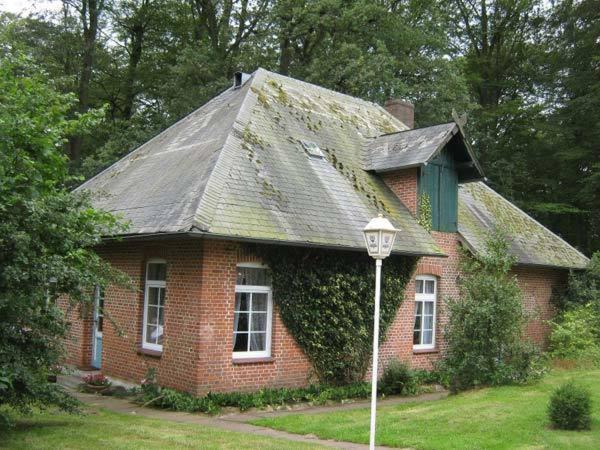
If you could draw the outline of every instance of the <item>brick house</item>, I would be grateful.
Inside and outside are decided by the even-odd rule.
[[[136,289],[97,288],[95,311],[86,315],[70,311],[71,335],[67,342],[69,363],[81,367],[97,367],[110,376],[139,382],[149,368],[155,368],[161,384],[199,394],[209,391],[250,390],[266,386],[300,386],[307,383],[312,372],[310,361],[286,329],[277,311],[277,292],[272,292],[266,267],[256,251],[262,246],[274,246],[284,252],[289,246],[322,248],[334,252],[365,252],[362,230],[370,219],[382,211],[400,231],[395,243],[394,254],[419,259],[403,302],[381,348],[382,366],[393,357],[408,361],[414,366],[428,368],[444,353],[443,329],[447,317],[444,299],[457,295],[459,247],[482,252],[487,231],[499,225],[507,230],[518,263],[514,271],[523,290],[527,308],[536,313],[527,330],[532,339],[543,345],[549,332],[545,322],[553,313],[550,301],[552,288],[564,284],[569,269],[584,268],[587,258],[484,184],[483,172],[465,138],[460,121],[414,130],[412,104],[392,100],[384,107],[260,69],[251,75],[236,74],[235,85],[79,187],[92,192],[96,206],[122,216],[131,226],[119,239],[108,238],[97,251],[115,266],[130,275]],[[423,198],[431,204],[431,233],[417,223]]]

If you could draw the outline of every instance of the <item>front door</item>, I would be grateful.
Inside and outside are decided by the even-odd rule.
[[[91,365],[96,368],[100,369],[101,367],[102,354],[103,316],[104,293],[101,287],[97,286],[95,290],[94,299],[93,329],[92,342],[92,360]]]

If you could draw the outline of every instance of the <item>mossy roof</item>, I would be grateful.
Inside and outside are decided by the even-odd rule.
[[[95,206],[120,214],[131,223],[127,234],[137,235],[188,232],[227,238],[356,249],[364,249],[362,230],[371,218],[382,212],[400,231],[393,250],[398,253],[421,255],[442,255],[432,238],[416,221],[405,207],[376,174],[363,170],[363,149],[368,139],[407,128],[378,105],[260,69],[238,89],[229,89],[79,187],[93,192]],[[307,147],[319,147],[324,157],[310,156]]]
[[[471,249],[477,252],[484,252],[487,234],[495,229],[502,230],[510,240],[511,253],[516,256],[518,264],[553,267],[581,269],[586,267],[589,261],[584,255],[542,225],[492,189],[483,182],[473,182],[460,185],[459,189],[458,212],[458,231]]]

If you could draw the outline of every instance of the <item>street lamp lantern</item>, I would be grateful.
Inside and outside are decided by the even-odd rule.
[[[377,218],[372,219],[363,230],[366,245],[369,255],[375,259],[376,265],[376,275],[374,317],[373,344],[372,376],[371,397],[370,443],[370,450],[374,450],[375,444],[376,407],[377,395],[378,357],[379,324],[380,306],[380,292],[382,260],[390,255],[396,235],[399,230],[395,229],[391,223],[380,213]]]
[[[394,242],[397,231],[393,226],[381,213],[376,218],[372,219],[366,226],[363,231],[368,252],[370,256],[376,259],[383,259],[390,255]]]

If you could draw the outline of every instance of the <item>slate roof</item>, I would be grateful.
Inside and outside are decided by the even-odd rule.
[[[463,134],[461,127],[455,122],[448,123],[417,129],[408,130],[382,135],[369,140],[365,148],[363,169],[378,172],[385,172],[405,168],[415,167],[426,164],[436,157],[441,150],[446,146],[454,136],[459,136],[464,150],[464,159],[471,162],[474,167],[472,178],[483,178],[483,173],[480,166]]]
[[[395,133],[391,133],[376,137],[369,141],[366,148],[364,170],[387,171],[418,166],[430,160],[434,154],[446,144],[458,130],[458,126],[452,122],[423,128],[408,130]]]
[[[360,249],[364,248],[362,230],[368,221],[380,211],[401,231],[396,240],[394,252],[419,255],[442,255],[431,236],[420,227],[407,209],[377,175],[362,170],[363,150],[366,141],[382,134],[406,130],[405,126],[378,105],[260,69],[239,89],[229,89],[79,187],[93,192],[95,207],[121,214],[131,224],[128,233],[134,235],[186,232],[249,240]],[[310,156],[305,148],[320,149],[324,157]]]
[[[589,261],[586,257],[562,239],[525,213],[482,182],[474,182],[460,185],[459,190],[458,231],[471,249],[477,252],[484,252],[487,233],[495,228],[500,228],[506,232],[511,242],[511,253],[517,257],[518,264],[566,268],[585,268]]]

